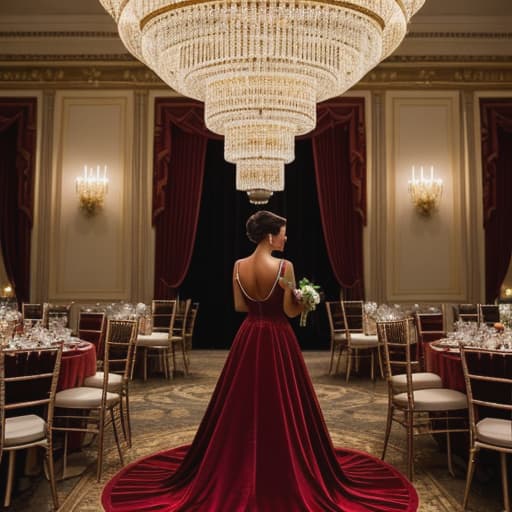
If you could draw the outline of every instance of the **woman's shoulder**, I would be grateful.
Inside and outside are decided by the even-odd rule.
[[[246,257],[244,258],[240,258],[235,261],[234,265],[236,268],[239,264],[249,260],[250,258],[251,257]]]
[[[293,263],[289,260],[283,258],[282,261],[282,265],[287,269],[293,269]]]

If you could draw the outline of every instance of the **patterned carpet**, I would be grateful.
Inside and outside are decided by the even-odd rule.
[[[144,382],[138,378],[131,387],[132,418],[134,436],[132,449],[125,451],[125,464],[157,451],[191,442],[228,352],[222,351],[193,351],[191,374],[186,378],[179,375],[172,381],[166,381],[157,374]],[[335,445],[351,447],[381,456],[387,399],[385,384],[381,380],[373,384],[366,375],[353,375],[348,385],[340,375],[327,376],[328,352],[305,352],[304,356],[313,380],[328,427]],[[456,478],[450,477],[446,467],[446,456],[430,436],[425,436],[417,440],[415,464],[416,471],[415,484],[420,497],[420,512],[449,512],[460,509],[464,487],[465,471],[462,459],[456,459]],[[70,463],[88,467],[82,475],[58,483],[62,512],[94,512],[102,510],[99,500],[103,486],[121,467],[112,439],[108,438],[103,477],[99,484],[95,478],[95,451],[91,450],[71,456]],[[477,473],[470,498],[470,510],[491,512],[502,510],[499,472],[494,474],[488,467],[485,472]],[[41,512],[51,509],[48,485],[40,477],[33,477],[27,490],[18,493],[10,510],[14,512],[37,510]],[[400,470],[405,471],[405,437],[403,429],[394,426],[386,460]]]

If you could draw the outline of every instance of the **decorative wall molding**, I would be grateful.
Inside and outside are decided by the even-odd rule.
[[[385,244],[381,251],[386,261],[386,302],[460,302],[466,299],[468,290],[467,255],[464,250],[467,246],[464,218],[461,212],[464,191],[461,182],[463,178],[461,157],[462,147],[460,105],[460,94],[452,91],[407,91],[386,92],[385,118],[386,154],[386,224],[383,228]],[[407,182],[410,177],[410,168],[414,165],[433,165],[444,181],[443,197],[438,211],[427,219],[417,215],[410,201],[407,190]]]
[[[91,55],[80,55],[81,62],[76,62],[77,55],[52,55],[0,56],[0,89],[17,87],[22,88],[87,88],[91,87],[112,88],[128,87],[132,88],[145,87],[168,89],[167,85],[151,70],[126,54],[112,55]],[[370,72],[355,86],[353,90],[384,88],[389,89],[406,87],[416,89],[440,87],[444,89],[511,88],[512,82],[512,56],[479,57],[453,56],[426,57],[422,56],[400,56],[389,59]]]
[[[78,301],[131,300],[133,295],[133,229],[133,217],[137,214],[133,207],[132,195],[135,189],[133,180],[134,92],[130,91],[85,91],[63,90],[57,92],[55,99],[50,237],[46,242],[49,246],[48,297],[50,301],[74,300]],[[108,166],[109,192],[103,208],[93,217],[85,217],[77,204],[74,188],[75,177],[87,162]]]

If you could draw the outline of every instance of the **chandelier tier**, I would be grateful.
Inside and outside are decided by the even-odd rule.
[[[237,166],[236,189],[267,191],[268,196],[284,187],[284,165],[294,159],[294,137],[312,131],[316,124],[316,103],[341,94],[361,79],[365,74],[396,49],[404,37],[410,17],[422,6],[425,0],[190,0],[99,0],[115,20],[123,43],[132,54],[151,68],[160,78],[177,92],[205,103],[205,123],[210,130],[225,137],[225,158]],[[259,186],[252,189],[256,174]],[[252,195],[261,199],[262,193]]]

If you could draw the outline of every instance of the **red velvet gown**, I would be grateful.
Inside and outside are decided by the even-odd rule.
[[[368,454],[348,449],[334,449],[332,444],[296,338],[282,309],[283,289],[276,283],[266,301],[247,300],[249,311],[237,334],[207,409],[192,444],[152,455],[123,468],[105,487],[102,497],[104,509],[112,512],[127,511],[261,512],[392,511],[413,511],[417,509],[418,499],[415,489],[396,469]]]

